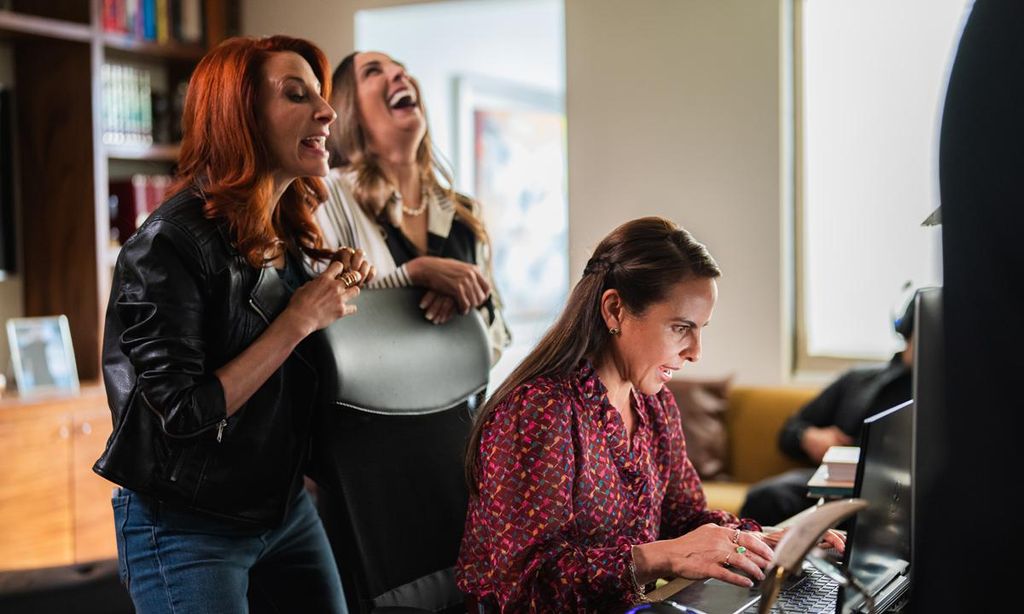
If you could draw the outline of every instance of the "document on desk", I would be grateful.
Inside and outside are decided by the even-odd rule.
[[[849,497],[853,495],[854,487],[854,480],[835,480],[829,479],[827,467],[824,464],[819,467],[808,481],[808,497]]]

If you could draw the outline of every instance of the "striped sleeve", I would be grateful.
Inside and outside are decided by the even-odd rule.
[[[366,286],[371,289],[383,289],[409,287],[413,285],[407,271],[407,266],[404,264],[389,274],[375,279]]]

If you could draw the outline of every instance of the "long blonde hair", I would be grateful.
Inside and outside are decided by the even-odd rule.
[[[394,189],[383,173],[375,154],[370,150],[366,133],[361,123],[357,99],[357,84],[355,72],[355,58],[360,52],[356,51],[346,56],[333,72],[331,103],[338,115],[329,141],[330,167],[347,167],[354,175],[353,195],[358,204],[373,219],[379,219]],[[451,173],[435,153],[428,126],[415,154],[421,185],[433,195],[447,198],[454,204],[456,217],[470,228],[478,242],[489,248],[489,240],[483,221],[473,212],[476,205],[472,199],[455,191]],[[417,94],[417,104],[426,119],[423,100],[418,82],[410,77]],[[390,220],[396,227],[400,220]]]

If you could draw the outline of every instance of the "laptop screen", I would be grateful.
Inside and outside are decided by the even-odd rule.
[[[869,506],[857,514],[849,538],[844,562],[850,573],[878,599],[887,597],[886,586],[907,573],[911,557],[912,464],[913,401],[909,401],[866,419],[862,427],[861,444],[862,455],[855,482],[855,495],[869,502]],[[848,607],[859,607],[860,600],[855,591],[845,590],[840,593],[840,603],[849,600]]]

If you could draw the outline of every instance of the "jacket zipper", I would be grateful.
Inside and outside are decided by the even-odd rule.
[[[152,404],[148,399],[143,392],[139,391],[139,394],[148,408],[156,415],[161,425],[161,429],[166,436],[175,439],[190,439],[214,428],[218,428],[217,441],[221,441],[224,428],[227,426],[227,417],[217,423],[206,426],[192,433],[185,435],[180,435],[169,433],[166,429],[166,422],[164,417]]]
[[[228,423],[228,419],[226,417],[214,425],[203,428],[191,435],[184,436],[167,433],[164,418],[162,414],[156,410],[143,393],[139,392],[146,404],[155,415],[159,418],[165,434],[173,438],[186,439],[202,433],[212,428],[216,427],[217,431],[216,438],[216,443],[222,443],[224,431]],[[250,306],[254,309],[263,321],[269,326],[270,322],[268,318],[256,304],[254,300],[250,297],[249,302]]]
[[[217,425],[217,430],[216,441],[221,444],[224,431],[228,423],[228,419],[224,417]],[[269,320],[265,314],[260,309],[251,297],[249,301],[250,306],[254,309],[263,321],[269,326],[270,324]]]
[[[254,309],[267,326],[270,326],[271,322],[264,312],[258,307],[254,299],[250,298],[249,301],[250,306]]]
[[[177,481],[186,456],[186,451],[183,449],[177,458],[169,479],[172,483]]]

